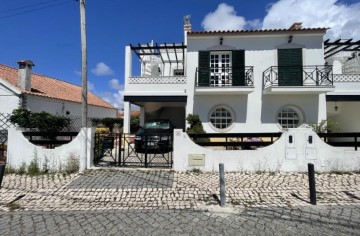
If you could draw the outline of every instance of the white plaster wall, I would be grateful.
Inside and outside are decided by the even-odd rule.
[[[34,112],[40,112],[45,111],[52,114],[62,115],[66,115],[66,112],[69,111],[71,116],[81,116],[81,103],[78,103],[58,100],[35,96],[27,96],[27,108]],[[116,118],[116,110],[114,109],[105,108],[96,106],[88,105],[88,117],[111,117]]]
[[[165,77],[161,78],[159,77],[155,77],[164,81],[164,83],[141,83],[131,84],[129,83],[129,79],[127,78],[125,82],[126,85],[125,90],[125,95],[133,95],[144,96],[148,95],[149,96],[153,95],[160,96],[185,96],[187,95],[187,91],[189,88],[189,84],[188,82],[184,83],[169,83],[165,81],[167,80]],[[187,80],[187,78],[185,77],[176,76],[174,78],[178,78],[180,80]],[[152,79],[150,78],[146,78],[150,80]]]
[[[94,140],[95,128],[83,128],[76,137],[69,143],[61,146],[54,149],[44,149],[43,147],[34,145],[29,142],[23,135],[21,131],[17,128],[12,128],[8,130],[8,140],[7,161],[7,165],[12,166],[10,167],[18,168],[24,163],[27,165],[36,158],[40,168],[44,165],[47,158],[49,170],[57,171],[64,167],[68,158],[71,156],[78,158],[81,156],[82,139],[87,138],[87,161],[88,165],[87,168],[91,168],[93,165],[93,152]]]
[[[312,95],[300,95],[296,94],[280,95],[275,95],[263,94],[263,72],[271,66],[277,66],[277,48],[303,48],[303,65],[323,65],[324,61],[322,44],[323,40],[321,34],[309,35],[295,35],[292,42],[288,44],[288,33],[283,35],[241,36],[231,36],[223,35],[224,40],[222,46],[219,45],[219,36],[192,36],[188,37],[187,69],[188,82],[193,86],[189,86],[188,95],[188,101],[186,113],[195,113],[199,114],[203,122],[204,128],[207,132],[215,132],[208,123],[208,115],[211,109],[216,105],[224,104],[230,106],[236,113],[236,123],[232,129],[227,130],[227,132],[275,132],[279,131],[276,119],[276,114],[280,107],[286,105],[295,105],[303,110],[305,118],[304,122],[314,121],[315,123],[320,120],[326,118],[326,106],[319,107],[319,104],[325,105],[325,96],[316,94]],[[254,84],[255,90],[247,95],[224,95],[205,95],[196,95],[195,88],[196,69],[198,65],[198,51],[205,50],[221,50],[226,50],[245,49],[245,66],[253,66]]]
[[[12,113],[13,110],[19,108],[20,98],[19,100],[19,95],[18,95],[11,91],[0,83],[0,113]]]
[[[334,92],[329,93],[327,94],[335,95],[339,94],[340,95],[344,94],[345,95],[352,95],[352,94],[356,95],[360,94],[360,83],[358,82],[354,82],[357,80],[357,81],[360,80],[360,75],[355,75],[354,75],[353,79],[356,80],[351,82],[334,82],[335,90]],[[335,74],[334,76],[336,76]],[[354,77],[356,76],[356,78]]]
[[[309,129],[298,129],[290,129],[284,132],[282,136],[272,145],[254,150],[215,150],[199,146],[192,142],[188,135],[180,130],[175,130],[174,135],[174,150],[173,154],[175,171],[186,171],[194,169],[199,169],[203,171],[218,171],[219,163],[224,163],[225,171],[280,171],[284,172],[297,171],[306,172],[308,163],[314,163],[316,171],[326,172],[335,170],[344,171],[358,171],[360,168],[360,152],[337,147],[332,147],[323,142],[314,132]],[[205,154],[205,166],[189,166],[188,159],[191,154]],[[289,135],[293,136],[294,144],[288,144]],[[310,134],[313,138],[313,144],[309,144],[308,139]]]
[[[342,64],[340,60],[338,59],[334,59],[332,62],[333,70],[333,74],[342,74]]]
[[[264,95],[257,99],[250,101],[251,96],[243,95],[219,95],[215,96],[209,95],[203,95],[194,97],[194,112],[200,116],[205,131],[209,133],[219,132],[219,130],[213,129],[209,119],[210,112],[215,106],[224,105],[231,109],[235,114],[235,119],[234,123],[230,128],[225,130],[225,132],[235,133],[254,132],[279,132],[281,129],[277,121],[277,114],[280,108],[286,105],[294,106],[303,111],[303,123],[318,123],[319,115],[319,95]],[[257,106],[257,109],[252,109],[253,106]],[[322,108],[326,109],[325,104]],[[321,117],[325,116],[323,113]]]

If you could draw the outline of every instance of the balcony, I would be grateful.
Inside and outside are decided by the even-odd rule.
[[[263,72],[263,88],[265,94],[317,94],[329,92],[334,91],[333,81],[332,66],[272,66]]]
[[[360,90],[360,74],[333,74],[333,80],[335,88],[335,91],[330,94],[334,95],[339,94],[346,95],[359,94]]]
[[[126,47],[125,74],[125,89],[124,94],[127,96],[186,96],[189,86],[187,79],[184,72],[185,68],[184,63],[184,59],[186,46],[182,43],[178,44],[164,44],[149,43],[145,44],[139,44],[136,46],[131,45]],[[140,60],[132,60],[132,54],[134,53]],[[136,72],[136,76],[132,74]]]
[[[248,66],[246,67],[220,67],[198,68],[196,70],[196,86],[195,90],[196,94],[200,95],[215,94],[248,94],[254,91],[253,74],[253,66]]]

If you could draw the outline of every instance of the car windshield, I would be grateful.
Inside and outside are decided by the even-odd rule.
[[[145,129],[170,129],[170,125],[168,121],[149,121],[151,122],[147,122],[143,127]]]

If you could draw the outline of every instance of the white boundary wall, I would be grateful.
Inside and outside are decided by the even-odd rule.
[[[36,158],[40,169],[45,163],[46,158],[49,162],[47,163],[49,170],[58,170],[65,165],[67,159],[71,156],[78,158],[82,157],[81,156],[81,149],[82,139],[87,138],[87,168],[91,168],[93,165],[93,152],[94,140],[95,128],[82,128],[78,135],[69,143],[61,146],[54,149],[46,149],[40,146],[37,146],[29,142],[28,139],[23,136],[22,131],[18,128],[12,128],[8,130],[7,165],[15,168],[19,168],[24,162],[27,165]]]
[[[296,171],[303,172],[307,171],[307,163],[314,163],[316,171],[326,172],[331,171],[360,171],[360,151],[355,151],[354,149],[335,147],[330,146],[323,142],[311,129],[303,128],[297,128],[284,131],[281,137],[272,145],[254,150],[215,150],[198,146],[191,140],[187,134],[179,130],[174,130],[174,150],[173,154],[175,171],[186,171],[194,169],[199,169],[202,171],[218,171],[219,163],[224,163],[225,171],[280,171],[285,172]],[[189,160],[192,155],[203,156],[205,160],[205,165],[191,165]],[[312,143],[309,142],[309,136],[312,136]],[[288,143],[291,135],[293,142]]]

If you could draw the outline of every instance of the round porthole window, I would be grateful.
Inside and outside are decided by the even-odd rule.
[[[277,117],[278,123],[284,128],[295,128],[300,126],[303,122],[303,116],[301,110],[295,107],[291,106],[283,106],[279,111]]]
[[[228,108],[224,106],[217,106],[219,107],[215,107],[210,113],[210,117],[209,117],[211,125],[216,129],[224,130],[230,127],[234,120],[234,116],[231,110]]]

